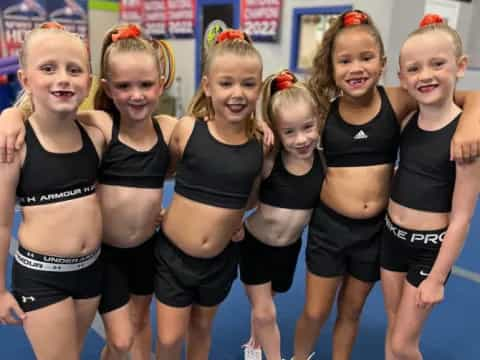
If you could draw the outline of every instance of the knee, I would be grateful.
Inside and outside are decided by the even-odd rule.
[[[170,351],[175,349],[180,346],[181,346],[183,339],[183,335],[181,334],[176,334],[173,332],[167,332],[164,334],[158,334],[157,337],[157,345],[161,353],[161,350],[168,350]]]
[[[402,336],[393,333],[391,340],[391,350],[395,358],[399,360],[408,360],[414,358],[417,351],[418,350],[416,345]]]
[[[319,324],[323,324],[327,319],[330,313],[330,309],[320,308],[312,309],[314,308],[305,308],[303,312],[303,316],[304,321],[309,322],[314,322]]]
[[[253,319],[254,325],[258,326],[259,327],[263,327],[271,325],[275,323],[276,321],[276,312],[275,305],[271,304],[272,305],[255,308],[253,310]]]
[[[212,321],[209,319],[201,317],[193,317],[190,319],[189,326],[189,332],[194,332],[197,336],[202,335],[209,335],[211,331],[212,327]]]
[[[130,350],[133,344],[133,334],[121,333],[120,333],[113,336],[107,340],[108,345],[114,353],[128,353]]]
[[[349,306],[345,306],[343,307],[338,309],[338,313],[337,315],[339,320],[342,321],[354,322],[358,322],[361,316],[362,311],[362,307]]]

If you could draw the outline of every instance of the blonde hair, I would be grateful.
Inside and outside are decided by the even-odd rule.
[[[202,77],[210,73],[214,60],[219,56],[226,54],[230,54],[242,57],[247,57],[249,56],[258,58],[260,65],[262,65],[261,55],[254,46],[250,38],[246,34],[244,39],[227,39],[214,44],[209,48],[205,50],[203,62],[203,70]],[[214,120],[215,114],[211,100],[205,93],[201,84],[200,85],[186,110],[188,114],[196,118],[203,118],[208,117],[209,120]],[[256,125],[255,114],[252,113],[252,115],[248,120],[246,127],[246,133],[248,137],[254,136],[256,129]],[[233,30],[224,30],[228,32]]]
[[[379,31],[370,16],[365,12],[358,10],[351,10],[343,13],[336,18],[324,35],[321,43],[318,48],[313,60],[312,74],[308,82],[308,85],[313,93],[318,104],[324,113],[328,113],[330,106],[330,101],[335,97],[341,94],[335,82],[334,75],[333,53],[335,45],[335,41],[339,35],[346,29],[361,29],[367,31],[373,38],[378,45],[381,57],[384,58],[385,54],[384,45]],[[357,13],[361,15],[362,19],[361,23],[351,24],[345,24],[345,17],[353,13]]]
[[[172,84],[175,70],[174,56],[171,47],[163,40],[159,41],[147,39],[140,34],[140,30],[136,25],[128,24],[120,24],[112,28],[105,34],[102,46],[101,56],[100,79],[106,79],[110,78],[109,61],[112,52],[119,52],[123,53],[130,52],[145,52],[153,56],[158,72],[159,77],[164,82],[164,86]],[[119,112],[112,99],[106,93],[103,86],[99,86],[94,97],[94,109],[103,110],[115,117],[119,117]],[[114,41],[112,38],[123,30],[127,29],[132,27],[138,29],[140,35],[119,38]]]
[[[34,38],[40,34],[48,33],[49,34],[59,34],[66,35],[79,42],[84,46],[88,56],[88,48],[86,44],[79,35],[68,31],[56,23],[47,22],[41,24],[26,35],[18,54],[20,69],[26,69],[30,44]],[[15,103],[14,106],[19,108],[26,118],[30,117],[34,111],[34,105],[32,101],[31,96],[22,89],[19,94]],[[89,59],[87,55],[87,63],[88,71],[91,71]]]
[[[269,127],[275,134],[276,147],[279,145],[278,140],[279,138],[275,119],[277,118],[279,111],[282,107],[286,107],[301,100],[305,101],[311,108],[317,123],[320,135],[323,128],[323,121],[324,117],[321,113],[314,95],[306,85],[298,80],[295,75],[287,70],[283,70],[267,77],[262,86],[260,98],[261,110],[259,116]],[[281,89],[276,89],[275,83],[279,75],[285,74],[288,73],[292,78],[291,86]]]
[[[432,32],[442,32],[450,36],[454,49],[454,53],[457,60],[464,55],[463,51],[463,47],[462,40],[460,36],[456,30],[451,28],[447,23],[444,22],[440,23],[432,23],[418,28],[410,33],[404,43],[405,44],[407,40],[414,36]],[[398,60],[400,61],[401,56]]]

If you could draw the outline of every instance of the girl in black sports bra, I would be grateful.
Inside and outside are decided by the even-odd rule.
[[[97,309],[101,291],[101,268],[99,260],[102,225],[101,212],[95,190],[97,170],[105,139],[97,129],[79,124],[76,119],[77,109],[87,95],[90,85],[90,68],[88,51],[83,40],[54,23],[48,23],[28,33],[21,48],[19,77],[26,95],[20,101],[21,105],[31,109],[26,126],[26,144],[18,152],[11,163],[0,163],[0,243],[0,324],[21,323],[31,343],[36,357],[42,359],[79,359],[83,341]],[[16,253],[12,273],[12,293],[5,288],[5,271],[15,207],[15,194],[20,200],[22,219],[18,232],[19,246]]]
[[[172,166],[176,168],[175,193],[162,221],[162,231],[156,243],[155,254],[156,261],[155,288],[157,311],[157,358],[164,360],[180,360],[183,340],[188,333],[187,357],[193,359],[207,359],[209,354],[213,319],[221,302],[225,299],[237,274],[238,253],[236,244],[231,241],[233,233],[240,228],[243,215],[255,181],[259,179],[263,156],[261,145],[254,135],[255,127],[254,111],[261,84],[262,64],[260,55],[244,32],[227,30],[219,34],[211,36],[213,43],[207,54],[201,86],[190,107],[190,114],[179,121],[173,132],[170,147]]]
[[[451,28],[438,15],[430,14],[423,18],[420,28],[410,34],[400,50],[400,80],[402,85],[418,103],[419,110],[409,118],[401,136],[399,169],[395,173],[384,230],[381,257],[382,285],[388,319],[385,360],[398,359],[419,360],[423,358],[419,346],[423,326],[433,307],[444,299],[445,284],[452,268],[462,249],[476,205],[479,191],[480,160],[462,164],[450,161],[450,141],[459,122],[461,110],[452,100],[457,80],[464,75],[467,65],[467,58],[463,53],[461,40],[457,32]]]
[[[240,277],[245,286],[251,305],[251,338],[245,346],[245,359],[254,360],[261,359],[262,349],[267,359],[281,359],[280,348],[280,330],[277,324],[275,304],[273,298],[274,294],[288,291],[292,284],[297,261],[301,246],[301,235],[318,201],[320,191],[319,186],[324,176],[324,170],[318,146],[321,128],[320,117],[315,100],[309,90],[287,69],[267,77],[262,87],[262,95],[259,101],[262,105],[261,117],[275,132],[278,143],[274,150],[267,155],[262,170],[262,179],[257,195],[258,199],[255,212],[245,220],[243,239],[240,243]]]

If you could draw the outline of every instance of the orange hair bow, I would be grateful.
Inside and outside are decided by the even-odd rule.
[[[272,84],[274,92],[283,90],[292,87],[296,80],[295,76],[289,71],[287,70],[283,70],[285,71],[280,72],[274,79]]]
[[[440,15],[436,14],[426,14],[422,19],[419,25],[420,28],[427,27],[425,26],[436,24],[440,24],[444,23],[444,20]]]
[[[368,17],[365,13],[362,12],[357,10],[353,10],[348,12],[343,15],[343,25],[345,26],[358,25],[367,23]]]
[[[113,42],[115,42],[122,39],[135,38],[139,37],[141,33],[140,29],[137,25],[133,24],[129,24],[129,25],[118,30],[114,33],[111,35],[112,41]]]
[[[39,28],[42,29],[52,29],[65,30],[64,26],[61,24],[57,22],[51,21],[53,22],[46,22],[39,25]]]
[[[227,40],[240,40],[245,41],[247,40],[244,32],[238,30],[228,29],[230,30],[225,30],[218,34],[216,38],[216,42],[217,44]]]

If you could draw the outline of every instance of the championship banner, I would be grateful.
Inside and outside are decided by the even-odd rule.
[[[195,18],[195,0],[166,0],[167,7],[167,11],[168,31],[169,37],[178,38],[188,38],[194,36]]]
[[[137,24],[141,26],[143,21],[144,7],[144,0],[121,0],[120,3],[119,14],[120,22],[125,23],[133,23]]]
[[[282,0],[241,0],[240,18],[241,24],[241,28],[255,41],[263,41],[274,42],[278,40],[279,36],[281,17]]]
[[[121,22],[135,23],[140,25],[148,35],[154,38],[188,38],[194,36],[195,14],[195,0],[122,0],[120,3],[120,18]]]
[[[88,42],[88,13],[87,0],[46,0],[49,21],[54,21],[63,25],[66,30],[79,34],[82,39],[86,39]]]
[[[17,0],[0,0],[0,15],[3,26],[3,38],[2,40],[5,46],[6,52],[5,56],[17,55],[26,34],[39,24],[47,20],[46,0],[25,0],[21,1]]]

